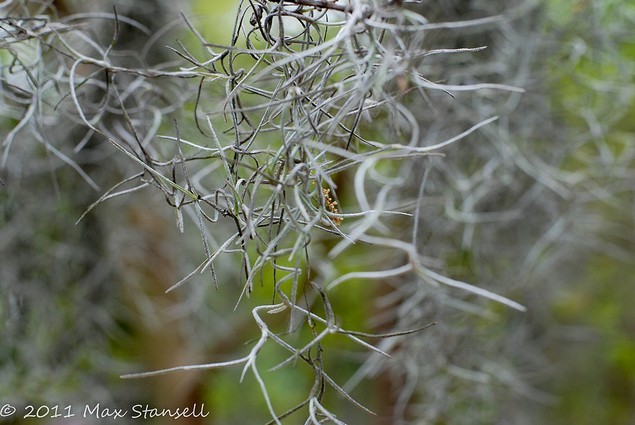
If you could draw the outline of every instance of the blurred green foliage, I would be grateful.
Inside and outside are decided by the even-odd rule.
[[[595,202],[590,206],[609,224],[603,237],[606,249],[579,266],[584,272],[584,278],[563,290],[553,307],[554,327],[560,329],[558,343],[549,347],[549,357],[557,366],[551,388],[558,401],[551,409],[546,409],[545,423],[608,424],[632,424],[635,420],[635,316],[631,305],[635,288],[635,254],[634,197],[632,183],[624,183],[635,164],[632,152],[635,138],[635,40],[632,36],[632,28],[635,21],[635,3],[620,1],[546,1],[549,19],[546,29],[559,43],[560,51],[552,58],[545,58],[549,71],[553,112],[563,117],[568,124],[567,130],[574,139],[587,132],[604,142],[585,146],[565,167],[572,172],[594,172],[599,175],[597,188],[626,185],[623,189],[611,193],[606,202]]]
[[[74,179],[58,172],[60,192],[49,199],[37,194],[46,190],[41,182],[27,181],[12,193],[0,187],[1,225],[8,226],[26,209],[33,224],[28,234],[11,235],[5,226],[3,232],[14,240],[3,245],[3,262],[18,254],[29,258],[20,272],[23,280],[19,289],[9,287],[11,282],[3,281],[2,317],[17,321],[19,315],[10,311],[14,291],[37,291],[37,284],[56,286],[47,292],[47,303],[38,304],[35,297],[20,305],[19,313],[29,310],[19,326],[4,334],[0,355],[3,369],[1,393],[32,398],[39,391],[40,400],[50,402],[65,395],[83,396],[86,388],[120,388],[124,385],[137,386],[114,379],[113,362],[126,370],[132,360],[143,363],[146,347],[130,343],[136,332],[128,317],[116,317],[117,327],[101,316],[88,317],[96,298],[113,304],[114,300],[101,294],[108,289],[109,273],[100,274],[100,285],[91,286],[90,264],[97,264],[99,253],[65,251],[63,247],[92,246],[109,230],[89,220],[78,229],[71,224],[94,197],[66,198],[64,194],[73,193]],[[554,396],[552,404],[544,403],[543,423],[607,424],[626,425],[635,422],[635,310],[631,307],[635,282],[633,212],[633,187],[624,187],[610,196],[608,202],[594,201],[588,206],[610,225],[604,239],[612,255],[596,251],[591,260],[580,265],[585,278],[557,289],[558,297],[549,307],[546,325],[559,336],[544,350],[552,368],[542,390]],[[547,69],[549,102],[552,114],[562,120],[563,129],[574,141],[590,133],[608,143],[585,144],[575,155],[564,159],[561,168],[571,173],[596,173],[598,187],[624,184],[624,170],[635,170],[631,147],[635,142],[635,42],[631,36],[635,18],[635,3],[621,1],[544,1],[546,15],[535,36],[550,39],[557,47],[537,63]],[[205,373],[203,397],[217,424],[247,423],[266,414],[266,407],[252,376],[248,374],[243,383],[239,383],[241,368],[237,367]],[[372,319],[378,309],[367,301],[382,290],[372,281],[353,280],[346,283],[346,290],[333,289],[330,299],[339,320],[346,329],[365,331],[374,326]],[[265,375],[273,401],[279,411],[292,407],[312,384],[312,372],[301,362],[296,367],[279,369]],[[192,3],[198,29],[210,40],[222,45],[228,43],[236,1],[198,1]],[[492,315],[464,321],[467,337],[486,352],[487,341],[510,331],[521,318],[500,306],[486,303]],[[363,358],[359,349],[341,336],[333,335],[324,339],[325,361],[337,366],[340,385],[354,374]],[[448,253],[443,262],[451,276],[470,281],[476,272],[478,257],[469,249]],[[381,261],[362,245],[332,262],[334,276],[354,271]],[[229,289],[205,290],[205,308],[230,316],[242,290],[238,283]],[[235,313],[249,315],[252,306],[273,302],[273,277],[265,272],[250,296]],[[465,398],[457,415],[473,415],[476,423],[486,423],[496,417],[495,407]],[[241,355],[250,348],[248,346],[213,347],[212,358],[204,361],[226,360],[229,355]],[[269,349],[260,359],[263,371],[285,359],[288,353]],[[375,400],[378,384],[371,380],[352,393],[362,401]],[[197,331],[213,326],[214,315],[206,311],[198,319]],[[354,195],[344,188],[338,194],[342,206]],[[311,336],[306,329],[292,338],[309,341]],[[304,296],[317,297],[306,281]],[[178,290],[186,292],[202,282],[196,281]],[[183,129],[184,139],[195,132],[194,128]],[[47,151],[40,147],[36,157],[46,157]],[[239,353],[217,352],[227,347]],[[119,305],[108,314],[126,310]],[[387,175],[394,171],[389,164],[385,166]],[[453,424],[453,418],[447,418],[440,423]],[[341,401],[342,412],[351,407]],[[185,111],[190,114],[194,109],[188,104]],[[59,280],[47,279],[50,275],[60,276]],[[332,240],[319,241],[327,247]],[[298,418],[291,415],[287,424]],[[451,392],[457,388],[439,388]]]

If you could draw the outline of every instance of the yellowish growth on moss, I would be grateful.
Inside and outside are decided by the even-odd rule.
[[[337,201],[333,200],[330,196],[330,189],[326,188],[322,188],[322,192],[326,208],[330,212],[334,214],[340,214],[337,206]],[[336,226],[338,226],[342,223],[343,219],[342,217],[331,217],[331,219]]]

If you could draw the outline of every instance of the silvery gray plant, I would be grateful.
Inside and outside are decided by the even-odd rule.
[[[3,142],[4,191],[15,194],[13,183],[41,173],[42,149],[53,172],[63,165],[88,186],[120,178],[90,202],[82,195],[86,213],[77,215],[79,226],[88,226],[115,197],[133,202],[138,191],[157,190],[173,209],[178,231],[197,230],[200,252],[196,264],[166,291],[187,291],[210,282],[217,287],[240,281],[239,295],[232,300],[259,334],[244,354],[232,359],[129,374],[127,379],[236,366],[255,379],[273,424],[301,414],[305,423],[343,423],[342,416],[325,402],[325,394],[338,394],[366,414],[376,409],[356,401],[352,395],[360,380],[384,376],[390,383],[390,408],[377,413],[388,423],[533,423],[535,404],[551,403],[552,397],[538,389],[544,373],[540,339],[550,335],[536,330],[546,321],[549,297],[581,257],[601,243],[587,222],[600,229],[604,224],[585,207],[609,194],[591,183],[602,170],[562,171],[562,163],[593,138],[571,140],[547,109],[548,74],[536,68],[542,54],[556,50],[552,41],[534,34],[534,28],[545,20],[539,2],[398,2],[382,1],[239,1],[229,44],[206,39],[196,19],[184,13],[156,33],[121,10],[80,14],[58,20],[45,16],[38,2],[5,2],[1,5],[12,12],[2,19],[3,81],[6,114],[16,119]],[[271,348],[285,354],[271,370],[294,367],[311,372],[313,383],[291,408],[279,408],[271,398],[271,376],[261,365],[262,352]],[[360,279],[370,287],[368,303],[378,307],[366,329],[351,329],[331,303],[331,295]],[[348,382],[338,382],[337,369],[327,367],[328,340],[337,336],[347,339],[368,353]],[[13,265],[3,271],[9,317],[17,317],[16,300],[30,298],[15,287],[21,278]],[[145,45],[127,48],[122,32],[147,33]],[[337,261],[363,256],[361,268],[343,273]],[[45,208],[26,208],[21,228],[28,227]],[[168,33],[178,27],[188,32],[189,42],[170,39]],[[250,304],[252,295],[263,290],[272,302]],[[163,56],[152,56],[160,40],[168,45]],[[85,276],[106,278],[108,271],[98,268]],[[84,25],[97,17],[109,24],[97,27]],[[72,123],[74,130],[70,137],[60,123]],[[627,167],[630,149],[618,159]],[[58,285],[65,286],[69,277],[62,275]],[[28,134],[31,144],[18,142]]]

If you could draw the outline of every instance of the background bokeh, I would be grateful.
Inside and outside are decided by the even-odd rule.
[[[427,145],[447,139],[495,113],[500,120],[443,151],[445,157],[395,170],[406,178],[402,194],[416,199],[424,167],[429,173],[419,232],[421,253],[436,260],[447,276],[490,289],[525,305],[528,312],[520,313],[454,289],[428,288],[407,277],[378,282],[355,281],[329,295],[339,320],[352,329],[403,330],[436,320],[437,325],[420,333],[380,343],[395,355],[385,362],[336,337],[324,344],[339,383],[350,382],[352,396],[379,414],[375,418],[333,393],[325,401],[346,423],[521,424],[635,424],[635,317],[631,306],[635,281],[635,43],[635,4],[630,1],[571,0],[525,1],[430,0],[407,6],[432,21],[457,21],[501,14],[502,18],[480,26],[432,32],[426,39],[431,48],[488,47],[484,52],[432,58],[423,65],[428,72],[448,84],[500,83],[523,87],[526,93],[461,92],[453,98],[435,94],[432,107],[415,98],[403,97],[404,104],[417,114]],[[235,306],[242,289],[238,262],[227,260],[217,264],[218,288],[203,274],[167,295],[164,291],[196,268],[205,257],[194,221],[180,234],[174,213],[160,192],[148,187],[102,203],[76,224],[81,215],[107,189],[133,173],[136,165],[88,133],[70,116],[59,114],[48,123],[45,142],[30,127],[14,130],[33,100],[3,86],[0,125],[3,137],[0,197],[0,289],[1,293],[0,404],[66,406],[100,405],[127,408],[137,403],[169,408],[204,404],[209,417],[183,419],[181,423],[231,424],[267,423],[267,408],[252,376],[240,383],[240,368],[182,372],[144,379],[122,380],[120,374],[237,358],[246,353],[259,331],[252,326],[251,307],[272,301],[266,278],[248,301]],[[123,24],[119,31],[121,64],[135,67],[141,50],[147,65],[179,60],[164,45],[177,47],[179,42],[198,54],[203,50],[178,14],[182,11],[206,39],[222,45],[230,41],[236,1],[115,1],[118,12],[162,34],[147,48],[150,36]],[[273,372],[267,379],[273,404],[287,407],[312,384],[311,373],[300,365]],[[396,260],[362,245],[323,265],[334,275],[376,267]],[[191,119],[196,84],[166,81],[163,94],[171,100],[182,94],[183,106],[175,111],[184,139],[197,133]],[[112,14],[110,3],[69,1],[53,1],[58,14],[44,8],[54,19],[97,10]],[[337,192],[342,206],[355,196],[350,176],[343,176]],[[0,51],[3,80],[17,85],[8,52]],[[280,361],[282,354],[273,350],[262,354],[263,369]],[[114,30],[108,20],[88,20],[103,27],[105,45]],[[405,222],[393,221],[395,233],[412,231]],[[73,160],[88,175],[84,177],[56,152]],[[171,135],[170,119],[158,131]],[[41,423],[81,423],[57,418]],[[1,48],[34,49],[27,44]],[[168,418],[147,423],[178,423]],[[6,423],[26,423],[13,416]],[[285,424],[300,421],[292,415]],[[56,60],[53,51],[44,60]],[[31,2],[34,11],[43,3]]]

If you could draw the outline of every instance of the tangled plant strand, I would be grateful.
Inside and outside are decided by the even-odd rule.
[[[33,102],[4,142],[3,164],[18,131],[30,124],[43,143],[96,187],[88,175],[49,142],[38,121],[62,113],[85,127],[84,141],[99,135],[136,164],[135,173],[106,192],[89,210],[110,198],[151,186],[159,189],[176,212],[179,229],[185,228],[184,213],[190,216],[200,231],[206,259],[170,291],[207,269],[217,281],[214,265],[221,256],[239,256],[243,275],[242,297],[250,295],[263,275],[272,275],[276,304],[254,306],[252,316],[262,334],[247,356],[231,361],[173,368],[128,376],[148,376],[180,370],[203,369],[243,365],[243,375],[249,371],[256,378],[274,423],[307,406],[307,423],[342,422],[323,405],[324,387],[329,387],[362,408],[324,369],[322,340],[339,333],[366,349],[388,355],[364,339],[396,337],[413,331],[376,335],[351,331],[340,326],[324,288],[331,289],[352,278],[380,279],[414,272],[425,283],[460,288],[522,310],[522,305],[480,288],[442,276],[418,252],[415,242],[396,239],[390,234],[390,219],[409,220],[417,200],[402,199],[398,190],[404,183],[395,164],[406,161],[420,161],[497,119],[493,116],[447,140],[424,146],[418,117],[402,104],[405,96],[420,96],[428,102],[431,93],[484,89],[519,90],[496,84],[444,85],[440,75],[427,75],[426,58],[431,55],[476,53],[483,48],[427,49],[427,30],[478,25],[485,20],[434,24],[394,2],[352,0],[348,2],[307,0],[289,1],[253,0],[240,2],[229,47],[207,41],[184,15],[183,19],[207,56],[199,57],[184,46],[170,48],[183,61],[175,72],[172,64],[133,68],[116,64],[117,26],[131,23],[113,13],[107,17],[115,23],[112,43],[106,49],[90,39],[89,31],[34,18],[35,27],[25,27],[13,18],[2,19],[5,32],[2,46],[14,59],[14,65],[2,79],[18,97],[24,90],[9,81],[11,75],[23,73],[32,96],[48,102]],[[306,399],[285,414],[276,411],[256,361],[265,344],[274,344],[291,354],[278,368],[299,359],[313,369],[315,382]],[[406,263],[384,270],[363,270],[336,277],[311,275],[313,246],[328,238],[339,240],[328,254],[333,259],[360,242],[403,254]],[[57,56],[56,84],[52,83],[44,60],[30,67],[12,45],[29,41]],[[263,311],[271,315],[288,314],[288,330],[309,329],[313,338],[307,343],[294,345],[281,337],[261,316]],[[200,133],[181,134],[183,126],[177,118],[170,125],[174,135],[157,136],[164,116],[174,115],[190,99],[195,99],[194,122]],[[338,199],[343,176],[352,176],[354,195],[344,202]],[[301,301],[300,294],[314,294]]]

